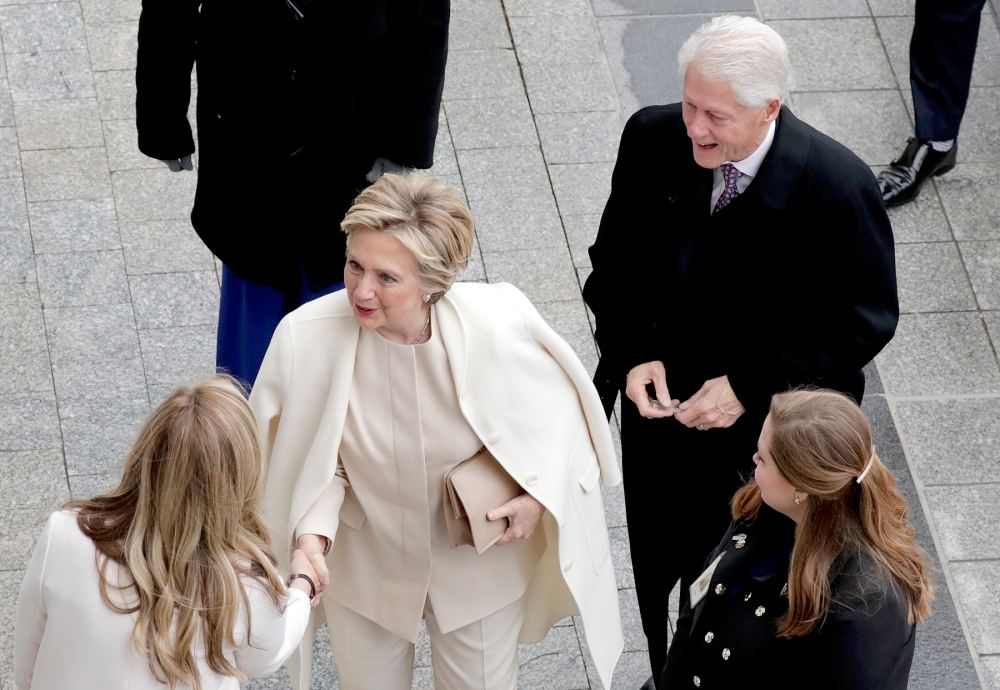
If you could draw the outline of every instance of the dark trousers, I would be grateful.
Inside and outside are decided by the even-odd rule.
[[[634,404],[622,395],[622,449],[626,511],[636,592],[653,675],[658,679],[665,663],[669,639],[668,597],[675,584],[680,580],[682,601],[686,600],[688,587],[704,568],[705,557],[719,542],[731,520],[729,503],[733,494],[753,472],[752,456],[755,451],[761,418],[741,418],[731,429],[698,431],[686,428],[674,419],[646,420],[639,415]]]
[[[915,21],[910,46],[910,75],[916,122],[915,133],[919,139],[948,140],[957,137],[968,99],[981,15],[986,0],[916,0]]]
[[[306,302],[342,288],[344,284],[339,281],[319,289],[311,288],[304,275],[299,285],[284,290],[240,278],[229,267],[224,265],[221,288],[216,361],[217,369],[228,373],[243,382],[249,389],[254,382],[274,331],[281,319],[287,314]]]

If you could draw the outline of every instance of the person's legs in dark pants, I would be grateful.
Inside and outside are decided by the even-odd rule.
[[[284,313],[285,298],[282,292],[272,287],[245,280],[236,275],[228,266],[223,265],[217,338],[216,365],[218,370],[229,374],[249,387],[254,381],[274,330]]]
[[[957,138],[968,99],[977,44],[981,14],[986,0],[917,0],[910,46],[910,79],[915,115],[915,137],[911,138],[902,154],[888,168],[879,173],[878,179],[884,203],[890,208],[916,199],[924,182],[931,177],[945,174],[956,165],[958,147]]]
[[[644,420],[626,397],[622,406],[622,447],[625,503],[634,578],[643,631],[647,639],[650,663],[653,674],[664,664],[669,640],[668,598],[673,585],[681,575],[670,555],[674,550],[674,540],[667,536],[673,533],[678,514],[684,514],[675,503],[667,461],[668,453],[663,447],[662,435],[656,434],[667,423],[677,423],[672,420]]]
[[[274,331],[281,319],[287,314],[306,302],[344,287],[339,281],[318,290],[311,289],[304,277],[299,286],[284,290],[242,279],[224,264],[222,280],[217,341],[216,366],[218,370],[227,373],[241,381],[249,390],[255,380]]]
[[[915,116],[915,133],[918,140],[947,141],[957,137],[968,99],[977,44],[981,13],[986,0],[916,0],[914,26],[910,44],[910,77]]]
[[[686,588],[703,569],[706,556],[717,544],[730,521],[729,500],[741,483],[739,468],[744,468],[746,477],[752,472],[752,453],[757,434],[741,433],[713,430],[702,432],[685,428],[673,419],[645,420],[628,401],[622,407],[622,447],[626,511],[636,592],[652,673],[657,678],[665,663],[669,639],[668,601],[671,590],[680,580],[682,601],[687,596]]]

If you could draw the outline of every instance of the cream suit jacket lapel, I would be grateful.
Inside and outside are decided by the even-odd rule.
[[[437,322],[440,332],[437,337],[441,337],[444,344],[457,394],[462,404],[463,413],[465,410],[464,405],[465,399],[469,396],[466,392],[467,372],[467,351],[468,347],[466,326],[461,315],[447,293],[433,307],[437,313]]]

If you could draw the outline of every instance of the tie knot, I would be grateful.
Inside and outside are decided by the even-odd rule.
[[[743,174],[732,163],[724,163],[721,167],[722,172],[726,186],[730,188],[735,188],[738,180]]]
[[[725,185],[720,196],[712,210],[713,215],[729,204],[734,199],[739,196],[740,192],[737,182],[744,175],[732,163],[724,163],[720,167],[724,180]]]

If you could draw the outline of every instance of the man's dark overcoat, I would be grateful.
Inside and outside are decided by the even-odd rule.
[[[622,395],[622,440],[627,515],[637,594],[654,672],[662,668],[667,646],[667,595],[679,576],[683,593],[728,523],[728,500],[752,469],[751,458],[772,395],[798,386],[829,387],[861,399],[864,389],[863,368],[893,336],[898,316],[892,232],[873,173],[845,147],[797,119],[788,108],[782,107],[771,147],[747,190],[716,215],[709,214],[713,172],[696,165],[679,104],[647,107],[634,114],[624,129],[609,198],[595,243],[590,250],[593,268],[583,293],[594,314],[601,357],[595,382],[607,403],[624,387],[627,372],[638,363],[663,361],[671,397],[685,401],[709,379],[726,375],[746,412],[730,429],[689,430],[674,419],[641,419],[634,404]]]
[[[341,275],[345,239],[338,225],[374,161],[380,157],[408,167],[431,167],[444,77],[450,4],[447,0],[292,0],[306,14],[298,21],[284,0],[256,0],[247,4],[228,0],[144,0],[140,19],[137,73],[137,123],[140,151],[156,159],[177,159],[195,151],[188,119],[192,65],[197,64],[197,118],[199,146],[199,179],[191,220],[207,246],[241,278],[282,288],[299,280],[303,270],[313,289],[328,285]]]

